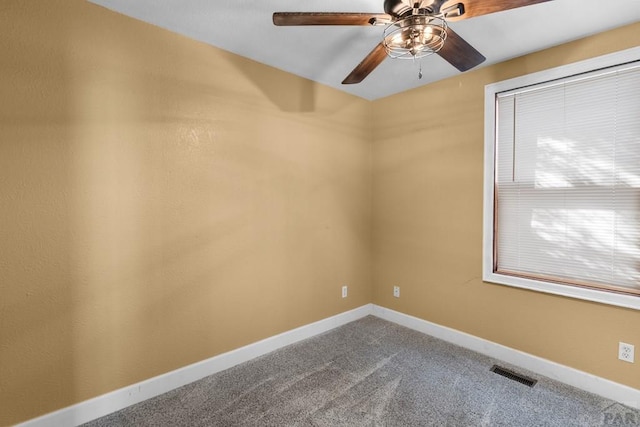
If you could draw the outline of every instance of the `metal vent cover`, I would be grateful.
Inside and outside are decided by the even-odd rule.
[[[501,367],[497,365],[493,365],[490,371],[507,378],[525,385],[529,387],[533,387],[537,382],[537,380],[527,377],[505,368]]]

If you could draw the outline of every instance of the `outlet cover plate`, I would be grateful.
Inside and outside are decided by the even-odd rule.
[[[618,358],[623,361],[631,363],[634,363],[634,345],[622,342],[619,342],[619,353]]]

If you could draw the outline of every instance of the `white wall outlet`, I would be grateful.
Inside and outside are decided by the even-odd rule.
[[[348,294],[348,287],[349,286],[345,285],[343,286],[342,287],[342,298],[346,298]]]
[[[619,359],[630,363],[634,363],[634,345],[622,342],[619,342],[619,352],[618,357]]]
[[[401,297],[400,296],[400,287],[398,286],[394,286],[393,289],[393,296],[397,298]]]

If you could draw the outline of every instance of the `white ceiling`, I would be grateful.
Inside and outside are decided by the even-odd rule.
[[[380,98],[430,83],[460,73],[436,54],[422,59],[423,78],[418,80],[418,66],[409,60],[386,60],[361,83],[354,85],[342,85],[341,82],[381,39],[384,27],[362,26],[343,27],[333,26],[277,27],[272,24],[272,12],[362,12],[383,13],[383,0],[104,0],[88,0],[93,3],[257,61],[370,100]],[[556,0],[548,2],[450,23],[451,27],[487,58],[482,67],[631,23],[640,21],[640,0]]]

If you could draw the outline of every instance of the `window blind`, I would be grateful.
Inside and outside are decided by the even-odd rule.
[[[640,295],[640,63],[633,63],[497,94],[495,162],[494,272]]]

